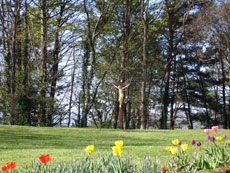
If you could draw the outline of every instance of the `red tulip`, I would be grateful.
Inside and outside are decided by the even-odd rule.
[[[16,162],[10,162],[9,165],[10,168],[13,169],[16,167]]]
[[[14,169],[16,166],[16,162],[8,162],[3,166],[0,168],[4,171],[7,171],[11,169]]]
[[[8,171],[10,168],[7,164],[3,166],[2,165],[1,170],[6,171]]]
[[[46,163],[50,161],[50,157],[47,153],[47,155],[42,155],[38,157],[39,159],[42,163]]]
[[[166,168],[161,168],[161,173],[166,173]]]

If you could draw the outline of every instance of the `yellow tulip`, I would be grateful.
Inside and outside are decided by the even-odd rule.
[[[185,151],[183,152],[187,151],[188,147],[188,144],[183,144],[181,145],[182,151]]]
[[[175,140],[173,140],[172,143],[175,147],[176,146],[179,144],[179,140],[177,139]]]
[[[171,152],[171,150],[172,146],[165,148],[165,150]]]
[[[121,154],[121,147],[117,146],[116,146],[112,147],[112,148],[114,156],[118,156],[118,158]]]
[[[229,144],[230,144],[230,140],[227,140],[226,143]]]
[[[171,153],[174,155],[176,155],[177,151],[177,148],[176,147],[172,147],[171,149]]]
[[[85,150],[86,153],[91,154],[91,153],[94,149],[94,145],[89,145],[91,146],[87,146]]]
[[[217,142],[218,141],[221,141],[222,139],[222,137],[216,137]]]
[[[119,146],[121,148],[123,145],[123,141],[121,139],[120,141],[116,141],[115,144],[115,146]]]

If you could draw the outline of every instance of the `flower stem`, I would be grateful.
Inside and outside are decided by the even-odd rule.
[[[118,161],[119,171],[117,172],[122,173],[122,167],[120,158],[119,156]]]

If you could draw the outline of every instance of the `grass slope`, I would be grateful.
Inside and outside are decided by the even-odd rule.
[[[184,143],[189,144],[189,152],[199,151],[209,145],[203,130],[126,130],[104,129],[78,128],[60,128],[42,127],[8,126],[0,126],[0,166],[4,165],[7,162],[11,162],[15,161],[17,164],[17,170],[21,169],[21,170],[33,160],[36,160],[39,155],[44,154],[50,154],[52,162],[60,162],[64,161],[68,162],[79,158],[85,156],[84,148],[88,145],[95,144],[95,150],[92,154],[93,157],[97,157],[98,153],[112,153],[111,147],[114,145],[114,141],[120,140],[124,140],[124,146],[122,150],[122,155],[129,157],[138,162],[147,155],[149,155],[154,158],[158,155],[165,164],[170,157],[170,153],[164,150],[168,146],[170,146],[171,140],[178,138]],[[191,138],[202,143],[202,147],[192,147],[190,143]],[[230,134],[230,130],[220,130],[218,133],[219,136],[226,134],[229,139]],[[217,136],[213,131],[211,135]]]

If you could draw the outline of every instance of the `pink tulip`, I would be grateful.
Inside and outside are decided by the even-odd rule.
[[[225,133],[223,136],[224,139],[227,137]]]
[[[210,133],[210,129],[205,129],[204,132],[208,135]]]
[[[213,126],[212,129],[213,131],[217,132],[219,128],[218,126]]]

